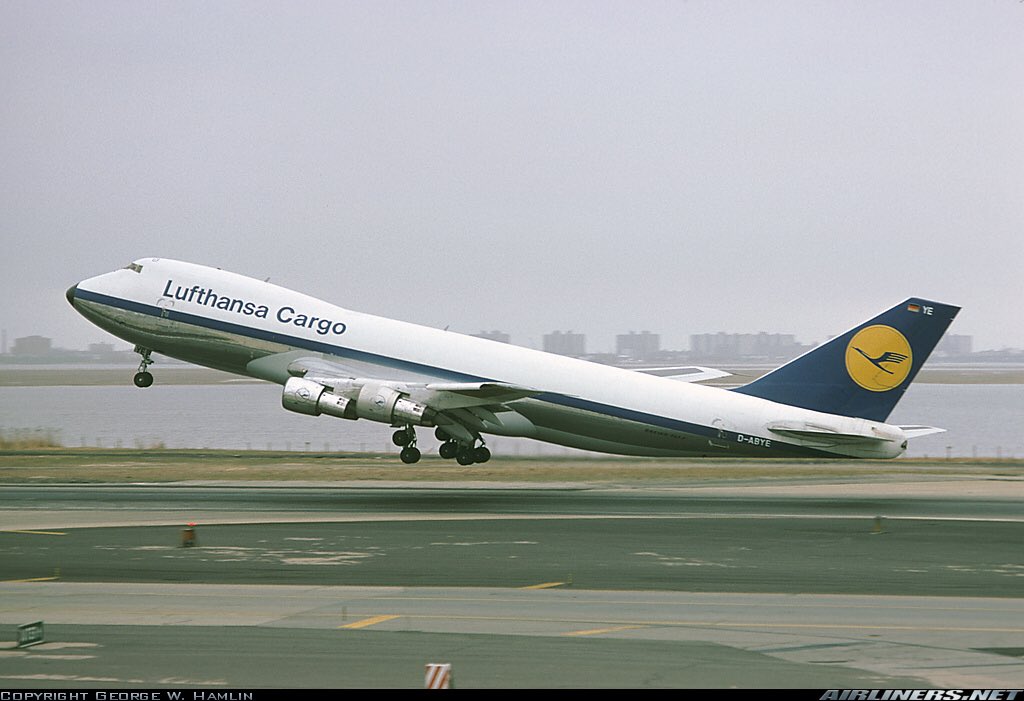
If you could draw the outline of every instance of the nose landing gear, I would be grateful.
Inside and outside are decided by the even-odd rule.
[[[151,358],[152,350],[136,346],[134,351],[141,354],[142,358],[137,372],[133,378],[133,383],[138,387],[143,388],[151,386],[154,381],[153,375],[148,370],[148,366],[154,362]]]

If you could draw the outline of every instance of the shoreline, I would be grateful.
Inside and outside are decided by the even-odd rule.
[[[49,368],[36,365],[27,367],[8,365],[0,367],[0,387],[67,386],[131,386],[135,370],[133,366],[117,367],[106,366],[69,368],[64,366]],[[1024,384],[1024,367],[940,366],[924,367],[914,382],[922,384]],[[189,365],[153,366],[153,371],[159,384],[176,385],[212,385],[232,383],[260,383],[264,381],[230,373]],[[765,366],[737,367],[724,367],[735,374],[703,383],[709,386],[727,387],[738,386],[754,380],[774,368]]]
[[[378,453],[343,453],[175,449],[138,450],[134,449],[49,448],[0,451],[0,485],[72,484],[134,484],[231,483],[266,484],[417,483],[433,482],[474,484],[485,483],[651,486],[765,484],[883,481],[973,481],[1002,489],[1024,487],[1024,458],[902,458],[890,461],[756,459],[717,458],[685,459],[600,457],[504,457],[468,469],[430,455],[414,466],[400,465],[393,455]]]

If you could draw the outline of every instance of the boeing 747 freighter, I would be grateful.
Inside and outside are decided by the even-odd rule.
[[[133,382],[141,388],[153,384],[151,353],[156,352],[193,363],[281,384],[283,408],[307,415],[379,422],[394,427],[393,439],[405,464],[418,462],[417,428],[434,428],[442,457],[467,465],[485,462],[492,457],[484,442],[487,435],[517,436],[599,452],[644,456],[708,456],[893,458],[905,452],[909,438],[941,431],[928,426],[893,426],[885,421],[959,310],[958,306],[910,298],[747,385],[732,390],[701,385],[699,381],[728,374],[706,368],[678,368],[670,374],[617,368],[356,312],[263,281],[209,267],[166,259],[144,258],[125,267],[78,283],[66,292],[71,305],[94,324],[135,345],[142,360]]]

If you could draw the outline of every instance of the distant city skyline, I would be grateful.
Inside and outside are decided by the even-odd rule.
[[[660,336],[649,331],[617,334],[615,349],[589,349],[587,333],[556,330],[544,336],[546,345],[536,349],[554,353],[579,357],[590,356],[619,356],[625,359],[644,360],[663,354],[688,354],[698,357],[742,357],[757,356],[775,360],[792,357],[830,339],[822,339],[814,343],[801,343],[791,334],[717,332],[690,335],[691,342],[686,348],[660,348],[656,340]],[[53,337],[36,334],[10,339],[4,333],[0,347],[0,355],[26,355],[67,352],[80,353],[124,353],[132,351],[132,344],[110,336],[107,340],[90,342],[84,347],[62,346],[53,343]],[[936,356],[1023,350],[1010,347],[983,349],[974,348],[973,336],[947,333],[936,347]],[[491,330],[465,334],[471,336],[529,347],[534,347],[517,342],[515,335],[501,330]],[[631,343],[642,345],[635,348]]]

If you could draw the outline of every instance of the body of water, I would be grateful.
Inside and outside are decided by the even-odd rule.
[[[61,386],[0,388],[0,429],[6,437],[17,432],[47,434],[66,446],[145,448],[149,447],[342,451],[398,451],[390,442],[391,428],[379,423],[304,416],[282,409],[280,387],[268,384],[208,385],[156,385],[143,391],[132,386]],[[909,457],[1024,457],[1024,385],[914,384],[888,420],[894,424],[923,424],[944,427],[947,432],[910,441]],[[583,452],[523,439],[492,437],[487,441],[495,455],[579,455]],[[430,429],[418,429],[420,449],[434,453],[437,443]]]

